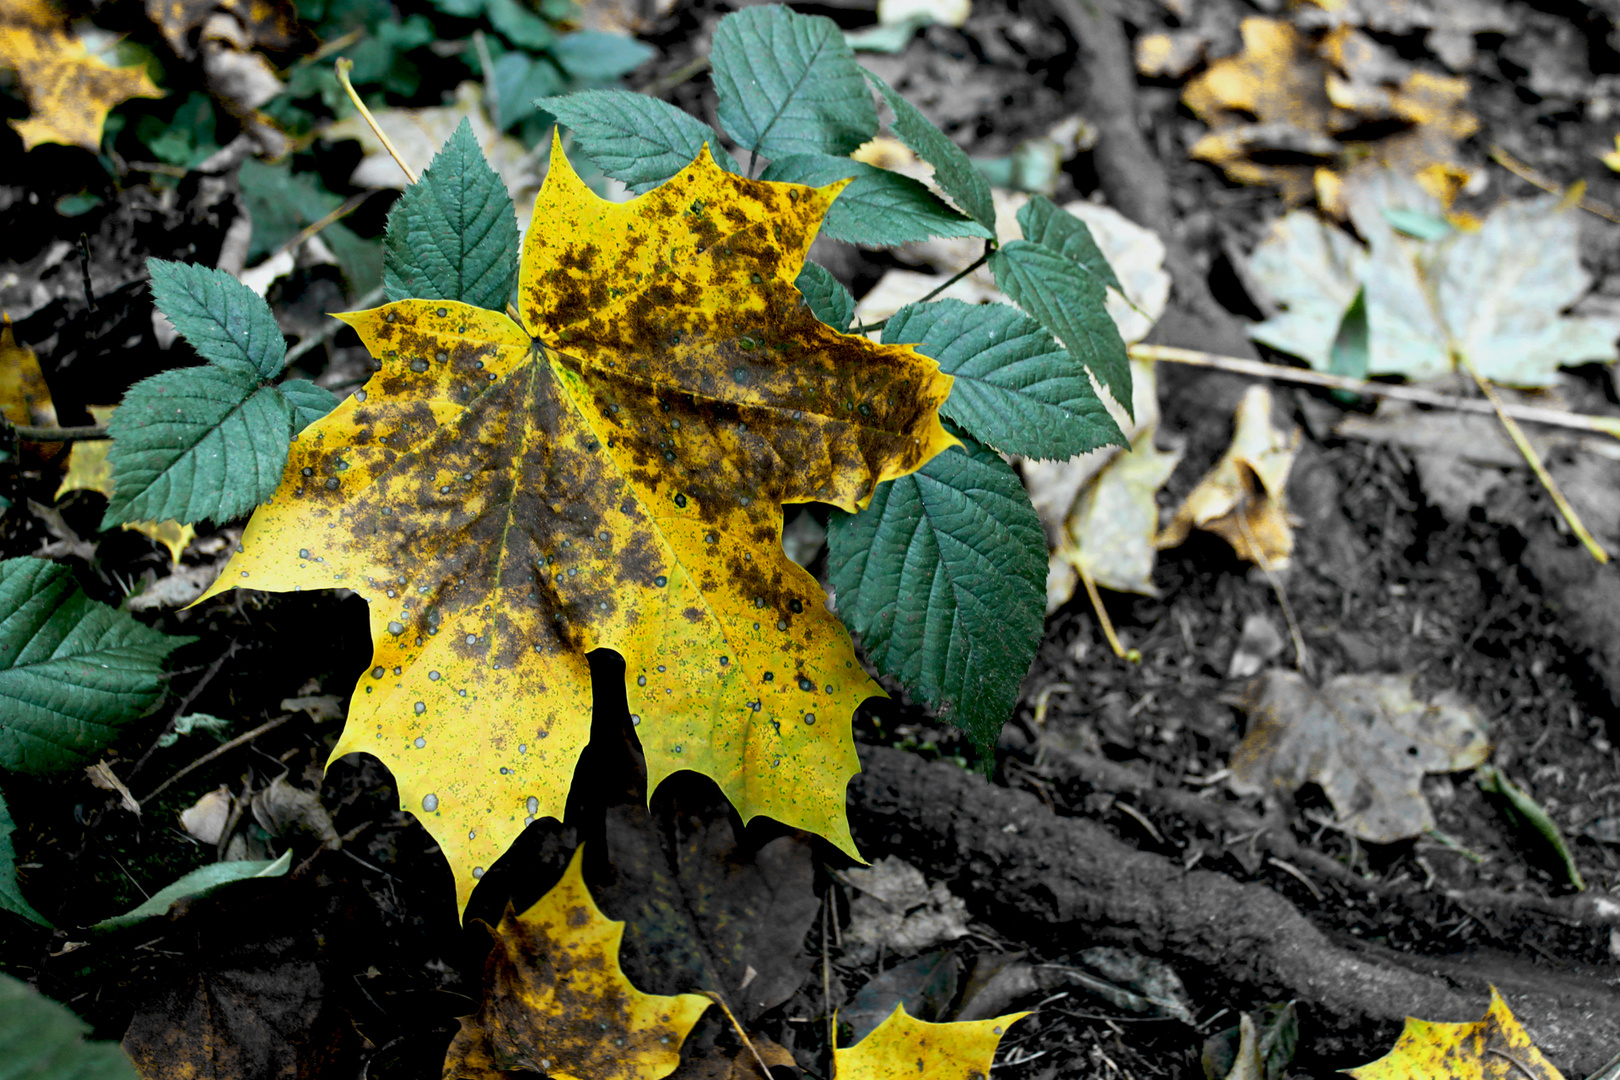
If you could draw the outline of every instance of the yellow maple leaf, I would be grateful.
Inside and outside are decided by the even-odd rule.
[[[111,500],[114,493],[112,470],[108,455],[112,445],[109,439],[74,442],[69,453],[67,468],[54,497],[58,501],[67,493],[77,490],[94,491]],[[173,565],[178,566],[184,551],[196,537],[195,526],[172,520],[162,521],[140,521],[124,523],[121,529],[142,533],[169,550]],[[92,405],[87,407],[96,423],[105,426],[117,407]]]
[[[510,908],[492,933],[495,945],[486,964],[483,1004],[478,1013],[461,1019],[461,1028],[448,1049],[443,1072],[444,1080],[493,1080],[516,1069],[542,1073],[557,1080],[659,1080],[679,1066],[681,1045],[711,1001],[697,993],[666,996],[641,993],[624,974],[618,960],[625,923],[607,919],[592,899],[581,874],[581,846],[558,884],[523,914],[515,917]]]
[[[0,65],[15,69],[33,114],[29,119],[9,121],[22,137],[26,150],[42,143],[58,143],[98,150],[105,118],[110,109],[133,97],[161,98],[164,93],[153,84],[141,64],[115,69],[93,55],[69,31],[65,17],[46,0],[0,0]]]
[[[1490,1004],[1482,1020],[1464,1023],[1429,1022],[1408,1016],[1401,1036],[1388,1054],[1366,1065],[1343,1071],[1356,1080],[1405,1080],[1410,1077],[1422,1077],[1426,1080],[1564,1080],[1558,1070],[1543,1056],[1493,985]]]
[[[720,171],[707,152],[661,187],[623,205],[600,200],[579,180],[558,144],[524,244],[518,288],[521,320],[451,301],[406,300],[346,316],[380,366],[365,387],[294,439],[281,487],[248,523],[240,550],[205,597],[230,588],[353,588],[370,602],[374,659],[355,690],[346,729],[332,756],[370,751],[391,768],[405,807],[421,819],[450,859],[463,909],[476,880],[536,816],[561,817],[576,762],[592,726],[588,650],[611,647],[625,658],[628,705],[647,759],[649,792],[674,771],[688,768],[712,777],[746,820],[760,814],[819,833],[853,855],[843,799],[857,766],[849,719],[862,700],[882,693],[861,668],[818,583],[781,551],[782,504],[815,500],[855,511],[882,481],[912,472],[952,442],[937,417],[952,380],[909,346],[881,346],[816,322],[793,284],[821,218],[843,184],[818,189],[748,180]]]
[[[834,1073],[837,1080],[916,1080],[919,1076],[934,1080],[987,1080],[996,1050],[1008,1027],[1029,1013],[1020,1012],[980,1021],[945,1023],[932,1023],[912,1018],[901,1004],[859,1043],[849,1048],[834,1047]]]

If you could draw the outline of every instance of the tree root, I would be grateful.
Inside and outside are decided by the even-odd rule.
[[[1098,943],[1126,946],[1173,963],[1205,1008],[1296,999],[1303,1019],[1302,1053],[1337,1068],[1356,1064],[1386,1053],[1408,1015],[1439,1021],[1471,1021],[1483,1015],[1493,982],[1550,1059],[1577,1076],[1598,1068],[1620,1043],[1620,999],[1604,978],[1534,967],[1511,957],[1440,958],[1404,955],[1351,940],[1331,938],[1312,925],[1289,901],[1262,885],[1240,883],[1213,871],[1185,870],[1172,859],[1135,850],[1091,820],[1057,816],[1031,794],[997,787],[948,763],[929,763],[901,751],[862,746],[863,771],[850,786],[851,822],[857,840],[868,857],[893,853],[948,884],[980,917],[1011,937],[1065,951]]]

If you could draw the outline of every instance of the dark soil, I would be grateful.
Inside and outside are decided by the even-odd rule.
[[[1427,501],[1413,463],[1401,450],[1332,437],[1335,400],[1280,388],[1279,407],[1308,433],[1289,493],[1301,526],[1291,569],[1273,581],[1206,536],[1160,556],[1157,599],[1104,594],[1116,627],[1142,662],[1115,659],[1083,594],[1053,616],[994,765],[996,791],[952,762],[973,765],[966,738],[904,702],[870,703],[855,722],[862,741],[913,750],[910,761],[873,748],[852,791],[852,819],[867,855],[899,854],[968,901],[975,932],[952,946],[965,961],[1006,951],[1058,962],[1095,943],[1122,946],[1170,965],[1187,985],[1197,1025],[1129,1012],[1076,990],[1009,1002],[1035,1011],[1003,1043],[997,1074],[1011,1079],[1200,1077],[1203,1041],[1260,1006],[1297,998],[1302,1022],[1296,1076],[1326,1076],[1384,1053],[1407,1011],[1454,1022],[1479,1017],[1493,982],[1568,1077],[1593,1072],[1620,1047],[1620,904],[1600,901],[1620,888],[1619,571],[1589,565],[1527,473],[1510,476],[1489,506],[1456,521]],[[171,696],[144,736],[117,746],[117,774],[143,798],[202,756],[194,740],[158,748],[162,724],[188,712],[232,717],[237,731],[292,718],[184,776],[133,816],[86,780],[5,779],[25,891],[60,926],[84,926],[139,903],[155,888],[217,857],[176,829],[177,814],[222,784],[241,796],[282,775],[320,790],[343,846],[294,839],[295,869],[286,883],[191,906],[168,925],[100,937],[6,929],[0,966],[74,1007],[105,1038],[122,1038],[132,1018],[187,1015],[190,977],[224,972],[244,986],[306,980],[288,1020],[322,1046],[320,1076],[434,1077],[457,1020],[475,1008],[490,925],[554,883],[575,840],[599,836],[603,801],[579,800],[566,826],[537,827],[486,877],[458,929],[448,871],[375,760],[353,754],[322,771],[341,724],[282,704],[288,698],[348,694],[370,654],[364,603],[352,596],[236,592],[149,621],[200,640],[175,656]],[[1276,3],[1131,1],[1099,16],[1036,0],[979,0],[965,29],[929,28],[896,60],[897,84],[975,155],[1000,155],[1076,110],[1092,110],[1102,141],[1067,164],[1057,201],[1096,193],[1166,235],[1177,292],[1153,342],[1253,355],[1241,325],[1260,313],[1236,266],[1283,204],[1265,189],[1239,188],[1184,153],[1204,128],[1178,104],[1179,81],[1120,79],[1114,46],[1198,16],[1221,26],[1210,55],[1232,52],[1238,20]],[[1313,680],[1345,673],[1414,673],[1419,694],[1455,693],[1489,718],[1494,764],[1544,807],[1567,837],[1587,890],[1575,894],[1560,863],[1462,773],[1423,781],[1438,829],[1415,842],[1369,846],[1334,827],[1326,797],[1309,786],[1290,801],[1236,800],[1217,779],[1245,731],[1228,667],[1247,616],[1297,627]],[[64,425],[170,362],[155,340],[141,263],[149,255],[212,263],[237,209],[227,187],[207,177],[160,194],[132,186],[93,218],[67,221],[34,209],[61,192],[16,170],[0,186],[9,266],[0,266],[0,302],[18,305],[17,338],[39,351]],[[1522,36],[1480,35],[1470,104],[1485,126],[1466,148],[1480,169],[1493,142],[1562,185],[1584,179],[1592,199],[1620,206],[1620,179],[1596,160],[1614,135],[1606,81],[1620,73],[1620,10],[1572,2],[1510,5],[1529,28]],[[82,493],[64,500],[55,530],[26,504],[53,505],[57,466],[26,456],[0,527],[0,556],[55,553],[98,599],[118,604],[136,580],[161,576],[167,556],[135,533],[97,533],[102,500]],[[817,1076],[826,1068],[823,1015],[901,957],[855,964],[835,945],[841,928],[818,922],[806,942],[818,976],[759,1026]],[[1182,496],[1223,449],[1240,381],[1168,370],[1160,376],[1167,430],[1189,450],[1163,498]],[[681,2],[648,37],[662,55],[636,78],[648,83],[702,56],[723,2]],[[623,704],[604,698],[582,777],[635,802]],[[304,373],[344,393],[364,376],[365,355],[347,330],[303,358]],[[1620,296],[1620,231],[1588,215],[1583,254],[1603,296]],[[277,312],[336,309],[338,284],[317,272],[282,285]],[[843,251],[835,268],[860,294],[894,261],[888,255]],[[676,84],[664,97],[712,120],[713,95],[702,78]],[[874,21],[870,3],[799,5],[855,29]],[[215,563],[240,535],[227,527],[190,548],[187,566]],[[829,910],[848,918],[848,890],[823,872]],[[1598,408],[1620,415],[1604,373],[1589,373]],[[1533,190],[1497,168],[1492,194]],[[1411,36],[1391,40],[1422,65],[1434,62]],[[92,301],[87,300],[77,252],[86,231]],[[599,685],[614,686],[613,657],[595,656]],[[738,832],[753,849],[775,834],[759,824]],[[683,796],[678,778],[654,799],[655,810]],[[1107,25],[1077,43],[1080,19]]]

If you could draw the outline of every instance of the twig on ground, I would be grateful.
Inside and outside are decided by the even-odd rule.
[[[1514,419],[1503,410],[1504,403],[1491,383],[1482,376],[1469,358],[1459,353],[1458,361],[1468,372],[1496,411],[1500,422],[1574,534],[1598,563],[1604,564],[1610,561],[1610,555],[1582,523],[1576,511],[1569,503]]]
[[[1569,189],[1553,182],[1528,165],[1517,160],[1498,144],[1493,143],[1487,151],[1492,160],[1515,175],[1541,189],[1553,194],[1564,195]],[[1582,196],[1578,203],[1581,209],[1620,225],[1620,214],[1600,202]]]
[[[229,751],[248,743],[260,736],[278,727],[293,718],[293,714],[285,714],[223,744],[178,771],[146,795],[140,802],[144,803],[149,802],[162,792],[185,776]]]
[[[701,994],[720,1006],[742,1042],[759,1066],[762,1076],[767,1077],[771,1076],[770,1068],[763,1059],[744,1029],[722,997],[717,991],[701,991]]]
[[[1427,406],[1485,415],[1496,415],[1496,410],[1488,402],[1396,384],[1363,381],[1300,368],[1168,346],[1138,344],[1129,347],[1129,354],[1136,359],[1205,367],[1247,376],[1339,390]],[[1542,407],[1502,402],[1503,412],[1520,421],[1607,435],[1620,440],[1620,418],[1598,416]]]

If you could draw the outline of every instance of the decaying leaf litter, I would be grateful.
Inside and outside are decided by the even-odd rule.
[[[1295,556],[1296,570],[1286,589],[1323,681],[1334,671],[1406,670],[1410,658],[1389,642],[1407,640],[1436,659],[1431,665],[1446,670],[1452,659],[1445,647],[1447,629],[1458,631],[1454,642],[1482,655],[1482,660],[1450,666],[1461,688],[1498,707],[1511,725],[1525,711],[1556,719],[1559,724],[1539,748],[1529,751],[1539,731],[1518,743],[1518,754],[1550,766],[1576,759],[1587,739],[1586,708],[1574,722],[1549,703],[1561,694],[1569,702],[1583,702],[1579,667],[1572,667],[1557,638],[1557,627],[1535,615],[1538,595],[1521,582],[1506,590],[1494,582],[1513,578],[1511,554],[1490,553],[1490,530],[1477,524],[1446,528],[1419,530],[1388,510],[1392,502],[1400,505],[1431,496],[1412,487],[1401,456],[1362,452],[1354,442],[1332,447],[1326,476],[1350,491],[1341,510],[1351,527],[1338,524],[1320,534],[1323,498],[1302,481],[1297,492],[1291,492],[1290,512],[1303,521],[1300,538],[1306,551]],[[1205,562],[1221,555],[1217,540],[1182,556],[1170,551],[1159,556],[1161,568],[1153,579],[1157,588],[1172,599],[1164,602],[1163,615],[1155,618],[1153,602],[1128,601],[1130,622],[1121,619],[1126,637],[1138,649],[1146,644],[1144,669],[1104,677],[1097,672],[1110,670],[1094,653],[1081,664],[1064,656],[1064,645],[1073,651],[1077,641],[1094,641],[1086,630],[1089,618],[1070,608],[1059,613],[1049,635],[1048,648],[1059,638],[1056,658],[1043,659],[1055,674],[1077,675],[1095,703],[1087,705],[1092,721],[1079,726],[1081,736],[1089,732],[1114,754],[1170,764],[1198,764],[1177,770],[1192,775],[1213,775],[1236,744],[1233,716],[1212,723],[1208,709],[1169,708],[1166,703],[1192,698],[1186,682],[1176,674],[1156,697],[1131,714],[1131,709],[1157,687],[1149,684],[1153,664],[1159,663],[1163,676],[1178,672],[1172,654],[1203,656],[1209,673],[1223,673],[1241,621],[1223,616],[1223,610],[1262,614],[1281,626],[1285,621],[1275,604],[1275,591],[1262,581],[1252,588],[1233,588],[1230,568],[1220,576],[1199,576]],[[1364,848],[1360,854],[1392,880],[1409,871],[1412,881],[1426,880],[1425,864],[1451,879],[1471,873],[1481,876],[1458,881],[1463,887],[1481,881],[1503,883],[1492,874],[1512,873],[1510,867],[1529,865],[1532,873],[1551,873],[1526,862],[1521,851],[1468,835],[1468,826],[1476,830],[1496,820],[1481,800],[1474,800],[1473,813],[1464,812],[1474,789],[1456,784],[1437,812],[1446,836],[1493,858],[1480,869],[1436,840],[1431,848],[1420,841],[1412,851],[1394,856]],[[1372,619],[1347,618],[1339,613],[1342,594],[1314,597],[1321,612],[1312,623],[1312,592],[1328,593],[1331,587],[1298,570],[1300,559],[1309,558],[1307,566],[1328,567],[1341,576],[1353,575],[1355,568],[1327,556],[1357,549],[1378,553],[1377,570],[1404,563],[1420,572],[1405,571],[1405,592],[1384,592],[1381,606],[1370,605]],[[1241,864],[1247,855],[1239,844],[1232,855],[1215,844],[1200,859],[1237,859],[1234,872],[1268,876],[1286,893],[1308,908],[1317,902],[1295,878],[1263,862],[1251,870]],[[1459,915],[1462,939],[1487,942],[1511,940],[1511,923],[1492,926],[1489,920],[1507,918],[1487,910],[1484,919]],[[1316,905],[1327,922],[1376,935],[1413,932],[1360,915],[1334,914],[1330,902]],[[1586,944],[1578,932],[1539,939],[1554,955],[1601,956],[1601,942]],[[1468,564],[1485,567],[1465,589],[1436,568],[1446,555],[1469,553]],[[1045,722],[1061,725],[1075,702],[1066,691],[1058,690],[1046,696]],[[1218,446],[1187,466],[1195,473],[1172,485],[1172,492],[1187,491],[1223,448]],[[1144,836],[1142,823],[1118,806],[1119,798],[1109,816],[1132,841]],[[940,740],[941,733],[924,722],[912,721],[901,736],[919,742]],[[1133,808],[1163,835],[1177,819],[1139,806]],[[1601,864],[1607,853],[1600,840],[1576,840],[1578,853]],[[1299,466],[1318,488],[1326,485],[1320,456],[1313,465],[1309,455]],[[1468,610],[1462,601],[1471,595],[1488,618],[1467,623],[1465,631],[1457,630]],[[1537,778],[1518,761],[1499,757],[1527,787],[1536,788]],[[1597,836],[1603,835],[1600,814],[1588,821],[1565,817],[1571,836],[1581,836],[1581,825],[1593,825]],[[1543,793],[1557,791],[1560,784],[1573,783],[1567,771],[1563,781],[1550,773],[1539,778]],[[1511,148],[1544,170],[1558,158],[1540,158],[1518,145]],[[1545,87],[1559,73],[1542,71],[1532,64],[1530,77]],[[1212,687],[1214,683],[1194,665],[1192,686]],[[1305,821],[1330,820],[1323,809],[1306,807]],[[1051,1053],[1020,1068],[1036,1071],[1053,1058]],[[1209,609],[1187,608],[1185,598],[1201,596]],[[1499,506],[1525,516],[1535,509],[1509,506],[1505,498]],[[1323,842],[1332,844],[1336,835],[1330,828],[1322,833]],[[1232,225],[1240,231],[1251,226],[1241,216]],[[1209,750],[1224,743],[1226,753],[1212,755]],[[1520,653],[1517,669],[1504,659]],[[1357,848],[1339,853],[1354,861]],[[1532,922],[1531,933],[1550,933]],[[1413,553],[1428,555],[1427,561],[1413,561]],[[1452,688],[1448,682],[1440,681],[1432,689]],[[300,687],[288,686],[284,696],[291,696]],[[1062,1026],[1054,1023],[1059,1040],[1064,1038]],[[1358,615],[1359,600],[1352,604],[1352,616]],[[1588,791],[1603,787],[1588,781]],[[1209,730],[1196,731],[1195,720]],[[1204,847],[1189,845],[1188,852]],[[890,716],[889,729],[897,722]]]

